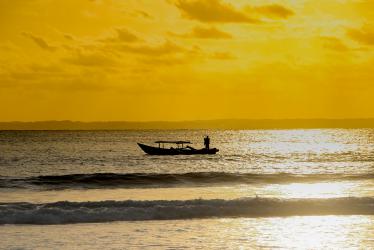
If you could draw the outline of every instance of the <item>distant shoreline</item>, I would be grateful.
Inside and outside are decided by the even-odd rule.
[[[330,128],[374,128],[374,118],[366,119],[233,119],[211,120],[181,121],[161,121],[139,122],[114,121],[108,122],[91,122],[69,121],[47,121],[25,122],[0,122],[0,130],[148,130],[166,130],[189,129],[209,129],[222,130],[226,129],[239,130],[262,129],[307,129]]]

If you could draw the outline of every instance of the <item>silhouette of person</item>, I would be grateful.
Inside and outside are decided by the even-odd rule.
[[[210,141],[209,135],[208,137],[207,135],[204,139],[204,145],[206,149],[209,149]]]

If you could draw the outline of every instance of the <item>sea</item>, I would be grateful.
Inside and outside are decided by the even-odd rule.
[[[170,130],[118,131],[0,131],[0,249],[323,249],[374,249],[374,129],[286,129],[280,130]],[[211,139],[211,146],[220,149],[216,155],[150,156],[141,151],[137,143],[152,144],[158,140],[190,140],[195,148],[203,148],[203,138],[208,135]]]

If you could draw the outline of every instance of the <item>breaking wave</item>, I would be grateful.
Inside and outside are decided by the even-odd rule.
[[[292,216],[321,215],[374,215],[374,197],[370,197],[358,198],[354,197],[323,199],[289,199],[257,198],[244,198],[232,200],[225,200],[221,199],[207,200],[199,199],[195,200],[173,201],[160,200],[146,201],[137,201],[133,200],[121,201],[77,202],[72,202],[64,201],[53,203],[36,204],[28,203],[0,203],[0,224],[58,224],[81,223],[96,223],[101,222],[124,221],[165,220],[188,219],[234,217],[269,217]]]
[[[128,173],[124,174],[110,173],[79,174],[63,175],[55,175],[19,178],[12,178],[0,177],[0,188],[28,188],[32,186],[63,189],[74,188],[134,188],[151,187],[190,186],[209,186],[229,184],[271,184],[294,183],[307,183],[333,181],[362,180],[374,178],[374,174],[345,175],[343,174],[314,174],[298,175],[285,173],[273,174],[237,173],[213,172],[190,172],[192,173],[170,174],[144,173]]]

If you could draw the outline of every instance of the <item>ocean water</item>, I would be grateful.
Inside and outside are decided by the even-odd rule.
[[[38,249],[42,248],[67,249],[129,249],[144,248],[177,249],[181,248],[206,249],[261,249],[265,248],[298,249],[374,249],[374,129],[311,129],[307,130],[272,130],[216,131],[198,130],[148,131],[0,131],[0,221],[1,249]],[[167,156],[150,156],[143,153],[136,143],[152,144],[155,140],[191,140],[194,147],[202,147],[205,134],[211,136],[211,146],[220,150],[217,155]]]

